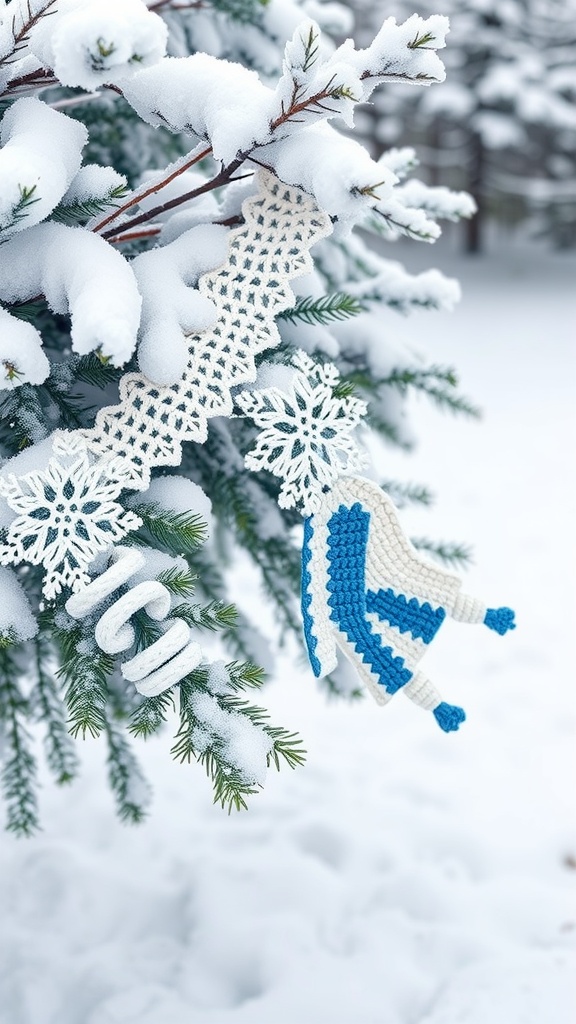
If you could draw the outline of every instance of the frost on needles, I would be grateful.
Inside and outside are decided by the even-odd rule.
[[[331,219],[333,233],[313,247],[313,269],[296,282],[295,306],[277,319],[282,343],[259,357],[257,388],[279,379],[297,348],[319,365],[337,366],[342,392],[369,403],[371,429],[389,442],[408,447],[412,441],[404,403],[407,391],[419,388],[447,409],[476,412],[459,394],[453,369],[437,366],[395,339],[393,314],[452,307],[459,287],[436,270],[412,276],[386,250],[400,236],[433,243],[440,233],[438,220],[472,216],[472,200],[410,177],[418,164],[413,150],[397,149],[375,161],[352,136],[356,105],[367,102],[377,87],[396,90],[442,83],[447,18],[413,16],[401,24],[388,17],[367,47],[332,42],[329,29],[349,31],[350,14],[337,4],[313,5],[324,26],[310,20],[301,0],[219,0],[201,6],[185,0],[0,0],[0,427],[1,481],[25,474],[38,483],[51,458],[54,430],[90,430],[98,410],[114,404],[121,373],[140,370],[160,386],[179,381],[187,355],[186,339],[214,325],[218,303],[198,292],[198,280],[225,259],[230,229],[243,226],[242,202],[256,191],[255,172],[262,167],[308,193]],[[294,538],[295,512],[277,505],[280,483],[264,472],[247,473],[243,462],[257,429],[248,415],[213,419],[205,444],[185,444],[178,472],[155,469],[149,490],[136,495],[126,487],[116,500],[142,524],[122,542],[141,553],[145,578],[158,580],[170,593],[169,621],[184,621],[209,654],[180,684],[157,696],[141,697],[120,671],[119,658],[96,645],[94,614],[75,621],[64,611],[66,593],[42,602],[40,565],[0,568],[0,709],[4,785],[10,829],[28,835],[38,826],[36,783],[38,759],[43,757],[59,783],[69,782],[78,771],[78,739],[91,734],[107,743],[109,780],[122,819],[139,821],[150,796],[133,752],[131,737],[147,738],[166,725],[174,731],[173,756],[203,764],[224,807],[240,807],[263,785],[267,766],[303,762],[302,743],[294,733],[272,723],[249,695],[261,685],[274,641],[229,602],[228,567],[235,548],[249,554],[277,621],[278,636],[299,635],[299,555]],[[165,625],[141,610],[132,617],[134,657],[162,634]],[[3,490],[0,500],[0,541],[3,545],[15,515]],[[339,669],[324,684],[334,691],[350,690]],[[105,569],[110,553],[101,551],[91,569],[95,577]],[[402,492],[416,497],[427,492],[410,487]]]

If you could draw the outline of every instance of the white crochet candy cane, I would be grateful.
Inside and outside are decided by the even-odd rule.
[[[197,667],[203,657],[200,646],[191,640],[191,630],[183,620],[177,618],[162,637],[120,667],[124,678],[134,683],[138,691],[145,696],[155,696],[172,686]],[[132,646],[135,634],[129,618],[136,612],[144,609],[153,620],[163,621],[171,608],[171,597],[166,587],[158,581],[149,580],[138,583],[106,609],[96,624],[95,637],[99,647],[107,654],[119,654]],[[68,599],[65,608],[72,617],[82,620],[145,566],[145,558],[141,552],[119,545],[112,552],[112,565],[88,585]]]

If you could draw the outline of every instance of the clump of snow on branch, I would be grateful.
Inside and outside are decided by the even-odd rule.
[[[50,364],[42,348],[42,338],[32,324],[11,315],[0,307],[0,390],[7,390],[25,383],[40,384],[49,376]]]
[[[210,499],[199,485],[185,477],[178,474],[165,474],[152,480],[145,493],[145,502],[157,505],[163,510],[177,514],[192,513],[197,514],[206,526],[206,536],[209,537],[212,530],[212,505]],[[138,494],[126,500],[128,506],[139,504],[142,500],[142,495]]]
[[[116,171],[111,167],[94,164],[87,164],[79,170],[61,201],[62,206],[66,207],[91,201],[106,204],[112,194],[127,187],[126,177]]]
[[[230,693],[230,674],[223,660],[218,660],[211,663],[208,669],[207,680],[207,687],[212,694],[222,694]]]
[[[386,167],[394,173],[400,181],[403,179],[420,164],[415,151],[412,147],[404,147],[398,148],[394,147],[384,152],[378,160],[378,164]]]
[[[10,239],[2,249],[3,258],[0,262],[0,299],[9,302],[23,302],[43,293],[53,312],[71,316],[72,349],[82,355],[97,349],[116,365],[123,365],[134,351],[140,318],[141,300],[134,275],[127,261],[101,238],[82,229],[46,222]]]
[[[360,71],[364,84],[363,101],[369,97],[379,80],[408,82],[412,84],[428,85],[445,81],[445,67],[435,51],[446,46],[445,38],[449,30],[449,18],[436,14],[425,20],[415,14],[399,26],[394,17],[387,18],[368,49],[355,50],[353,41],[349,39],[338,48],[331,59],[332,63],[342,60]]]
[[[419,208],[427,214],[435,218],[455,221],[473,216],[477,208],[473,197],[468,193],[461,191],[454,191],[442,186],[430,186],[417,179],[411,179],[398,187],[395,191],[395,197],[401,201],[406,207]]]
[[[226,163],[269,143],[275,144],[280,150],[267,153],[282,178],[278,165],[288,138],[299,138],[318,121],[336,117],[351,125],[354,105],[366,99],[380,82],[400,80],[426,84],[443,81],[444,71],[435,49],[444,45],[448,19],[435,17],[425,20],[415,16],[403,25],[396,25],[395,19],[388,19],[371,48],[357,51],[350,39],[327,60],[320,59],[319,27],[312,21],[301,24],[286,47],[282,77],[274,91],[261,83],[256,73],[236,64],[204,54],[183,58],[168,57],[156,65],[135,75],[123,88],[125,97],[143,119],[154,125],[163,125],[175,131],[183,131],[211,142],[215,158]],[[300,183],[312,150],[328,146],[327,137],[307,134],[298,176],[291,170],[290,183]],[[345,172],[353,160],[365,162],[369,159],[361,147],[354,146],[353,152],[341,141],[338,159],[345,161]],[[367,184],[361,180],[349,185],[359,191]],[[370,177],[370,187],[382,179],[382,169],[379,177]],[[385,182],[394,180],[391,172],[384,175]],[[334,140],[331,159],[336,160]]]
[[[217,59],[207,54],[198,53],[186,58],[168,57],[149,69],[139,73],[123,87],[125,97],[142,119],[155,126],[162,125],[176,131],[182,131],[210,142],[216,159],[229,164],[241,151],[250,150],[269,139],[274,92],[261,83],[257,73],[232,62]]]
[[[174,383],[181,378],[188,360],[188,348],[185,335],[211,326],[218,316],[214,303],[194,288],[200,275],[224,262],[227,251],[227,230],[214,224],[191,228],[170,244],[142,254],[133,261],[132,266],[143,300],[138,356],[140,368],[153,381],[160,384]]]
[[[401,313],[406,314],[416,308],[452,310],[461,298],[461,291],[458,281],[448,278],[435,268],[416,275],[409,274],[398,261],[385,260],[381,270],[375,277],[359,282],[349,283],[346,287],[347,293],[359,299],[362,304],[377,303],[389,306]]]
[[[298,185],[316,197],[320,206],[345,224],[352,224],[364,218],[378,197],[389,194],[396,180],[392,172],[380,167],[359,143],[340,134],[326,123],[314,125],[278,143],[274,143],[263,150],[263,158],[271,164],[280,178],[290,184]]]
[[[167,27],[161,18],[149,11],[142,0],[97,0],[59,0],[49,16],[40,20],[30,33],[29,48],[42,67],[51,69],[63,85],[88,89],[94,89],[103,84],[120,82],[148,65],[157,63],[166,51]]]
[[[0,132],[0,236],[5,238],[45,219],[59,202],[80,169],[82,150],[89,136],[84,125],[58,112],[36,98],[22,98],[9,107],[2,120]]]

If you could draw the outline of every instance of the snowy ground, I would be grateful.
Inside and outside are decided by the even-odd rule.
[[[436,262],[463,279],[466,298],[455,315],[425,315],[400,324],[400,330],[428,347],[436,360],[458,363],[464,388],[486,409],[484,425],[446,420],[419,402],[415,412],[422,447],[410,461],[390,457],[381,473],[433,483],[439,498],[434,511],[407,514],[411,531],[474,543],[477,560],[465,587],[488,601],[516,606],[519,628],[505,639],[485,630],[447,623],[426,660],[426,670],[448,700],[465,705],[469,719],[458,734],[444,735],[430,716],[398,697],[389,707],[325,705],[308,676],[283,663],[280,681],[265,694],[277,720],[302,731],[310,755],[306,769],[274,776],[249,813],[229,818],[213,806],[201,770],[172,765],[167,754],[169,736],[141,751],[156,790],[153,817],[136,831],[117,824],[105,789],[99,746],[87,743],[84,778],[73,790],[55,791],[48,782],[43,795],[44,833],[28,842],[3,839],[0,855],[0,926],[6,931],[0,961],[0,1024],[572,1024],[576,907],[573,900],[576,853],[573,801],[573,612],[574,496],[569,484],[574,446],[574,260],[511,250],[502,257],[465,262],[446,251],[412,247],[414,268]]]

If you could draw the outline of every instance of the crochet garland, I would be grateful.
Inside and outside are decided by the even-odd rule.
[[[258,193],[243,203],[244,226],[230,232],[227,263],[201,277],[198,290],[215,302],[219,315],[213,328],[188,338],[188,363],[180,382],[159,387],[140,373],[125,374],[120,383],[120,403],[101,410],[91,431],[57,432],[52,443],[53,455],[42,470],[0,477],[0,492],[16,515],[0,548],[0,564],[27,562],[45,568],[44,593],[49,600],[70,588],[66,611],[80,619],[103,603],[108,604],[94,629],[97,643],[106,653],[117,654],[133,646],[132,614],[144,608],[153,619],[164,621],[170,609],[170,592],[157,580],[140,581],[110,603],[110,598],[143,568],[143,555],[125,546],[110,547],[142,522],[116,500],[123,489],[146,490],[153,466],[179,466],[182,441],[205,442],[208,418],[233,414],[232,389],[256,380],[255,357],[280,341],[274,318],[295,301],[288,281],[312,269],[309,247],[331,232],[330,220],[301,189],[285,185],[268,172],[260,172]],[[352,436],[366,409],[356,397],[334,397],[339,375],[333,365],[317,366],[305,353],[297,353],[292,388],[287,394],[275,388],[239,392],[233,400],[262,429],[246,461],[247,469],[267,469],[283,480],[279,501],[281,507],[298,507],[305,516],[302,567],[302,610],[306,642],[313,671],[319,677],[335,669],[337,647],[349,657],[378,703],[385,704],[398,689],[433,713],[444,731],[456,730],[465,716],[461,708],[446,704],[416,666],[447,614],[463,622],[482,622],[502,634],[515,626],[510,609],[487,610],[480,602],[461,594],[459,578],[422,559],[405,537],[390,499],[373,482],[350,475],[363,467],[366,458]],[[184,621],[172,621],[160,639],[122,665],[122,675],[147,697],[163,692],[197,667],[203,656]],[[99,576],[89,573],[95,556],[110,553],[112,562]]]

